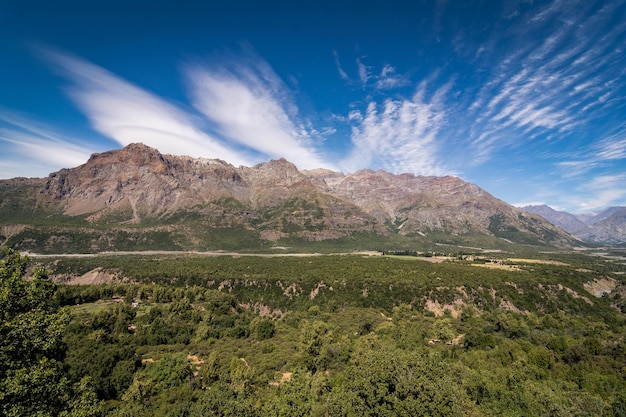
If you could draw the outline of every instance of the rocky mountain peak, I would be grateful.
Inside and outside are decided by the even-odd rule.
[[[578,233],[583,239],[591,241],[614,244],[620,244],[626,242],[626,207],[616,206],[604,210],[598,215],[594,216],[594,222],[587,225],[589,226]]]
[[[163,174],[167,172],[169,165],[165,157],[156,149],[145,145],[141,143],[132,143],[121,149],[114,150],[101,153],[92,154],[90,158],[85,165],[91,168],[114,165],[119,166],[125,166],[135,168],[142,167],[156,173]]]
[[[251,168],[245,167],[240,167],[245,179],[258,186],[269,186],[288,187],[295,183],[308,179],[305,175],[299,171],[295,165],[283,158],[258,164]]]
[[[498,239],[536,244],[569,244],[573,238],[536,216],[526,215],[476,186],[456,177],[417,176],[413,174],[395,174],[384,171],[363,170],[348,174],[321,169],[300,172],[295,165],[283,158],[248,167],[235,167],[223,161],[162,154],[156,149],[137,143],[115,150],[92,155],[86,163],[73,169],[64,169],[41,180],[38,199],[64,216],[84,215],[93,225],[103,221],[135,224],[164,223],[172,216],[190,216],[208,227],[240,227],[263,240],[276,240],[288,237],[311,240],[343,238],[358,233],[372,234],[384,238],[392,234],[421,239],[433,234],[439,236],[448,234],[458,241],[486,235],[493,241]],[[179,229],[180,236],[190,233],[185,229]],[[176,228],[176,224],[166,224],[170,228]]]
[[[328,190],[342,180],[346,176],[341,172],[333,171],[329,169],[320,168],[314,169],[301,171],[320,189]]]

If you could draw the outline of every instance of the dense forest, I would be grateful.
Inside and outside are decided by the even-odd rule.
[[[122,256],[31,260],[7,249],[0,265],[0,416],[448,416],[626,416],[626,317],[624,263],[583,255],[551,255],[549,259],[481,259],[462,255],[436,264],[414,256],[366,256],[358,255],[291,257],[217,256]],[[93,271],[111,277],[105,284],[77,286],[72,279]],[[611,290],[594,293],[590,285],[609,282]]]

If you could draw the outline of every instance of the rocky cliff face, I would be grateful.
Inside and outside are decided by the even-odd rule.
[[[455,177],[425,177],[408,174],[395,175],[387,172],[366,170],[347,175],[327,170],[300,171],[285,159],[274,160],[251,167],[235,167],[223,161],[162,154],[155,149],[139,144],[133,144],[121,149],[93,155],[84,165],[50,174],[46,179],[30,180],[28,187],[38,190],[37,207],[45,207],[67,218],[81,217],[94,227],[105,221],[108,225],[159,225],[160,230],[178,230],[181,245],[185,246],[184,222],[192,218],[197,222],[187,228],[203,227],[208,229],[241,228],[257,235],[263,241],[276,241],[287,237],[315,241],[350,237],[362,233],[378,236],[382,239],[394,235],[419,238],[431,236],[486,236],[511,242],[554,245],[567,245],[575,242],[572,237],[538,216],[514,208],[474,185]],[[7,202],[17,198],[10,193],[18,180],[2,181],[0,189]],[[0,211],[11,209],[0,201]],[[29,203],[19,200],[26,208]],[[182,222],[179,226],[172,219]]]
[[[91,214],[97,217],[111,211],[127,207],[132,209],[135,221],[139,221],[142,215],[157,215],[200,204],[222,197],[231,197],[237,195],[247,196],[247,188],[236,168],[220,160],[199,159],[162,155],[155,149],[139,144],[132,144],[122,149],[93,155],[85,164],[73,169],[65,169],[50,175],[41,191],[58,201],[65,215],[71,216]]]

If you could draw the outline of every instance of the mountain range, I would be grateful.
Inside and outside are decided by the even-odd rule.
[[[222,160],[160,154],[159,150],[140,144],[132,144],[123,148],[93,155],[81,166],[52,173],[46,178],[17,178],[0,181],[0,243],[21,250],[48,253],[162,249],[179,250],[269,250],[273,248],[417,249],[461,246],[500,248],[521,245],[567,247],[580,244],[578,239],[538,215],[511,206],[478,187],[455,177],[416,176],[412,174],[393,174],[383,171],[364,170],[349,174],[322,169],[301,171],[284,159],[274,160],[251,167],[236,167]]]
[[[600,211],[592,213],[580,214],[571,214],[567,212],[555,210],[546,205],[532,205],[521,208],[522,209],[539,215],[554,224],[585,241],[606,244],[621,244],[626,242],[626,207],[620,206],[610,207]]]

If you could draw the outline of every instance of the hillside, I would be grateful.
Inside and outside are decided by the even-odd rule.
[[[585,240],[611,244],[619,244],[626,243],[626,207],[612,207],[607,216],[600,219],[589,225],[589,227],[580,233],[580,237]]]
[[[251,167],[236,167],[224,161],[162,154],[157,150],[138,143],[124,148],[93,155],[86,163],[75,168],[61,170],[41,179],[14,179],[0,181],[0,231],[6,246],[37,252],[93,252],[110,250],[181,249],[199,250],[218,249],[261,250],[279,246],[301,247],[386,248],[422,248],[437,245],[466,245],[494,248],[517,244],[563,247],[577,243],[575,238],[536,215],[515,208],[474,185],[455,177],[427,177],[367,170],[346,174],[324,170],[301,171],[284,159],[274,160]]]
[[[527,206],[522,209],[539,215],[559,227],[585,241],[612,245],[626,243],[626,207],[609,207],[599,212],[574,215],[563,211],[557,211],[545,205],[539,205],[535,206]]]

